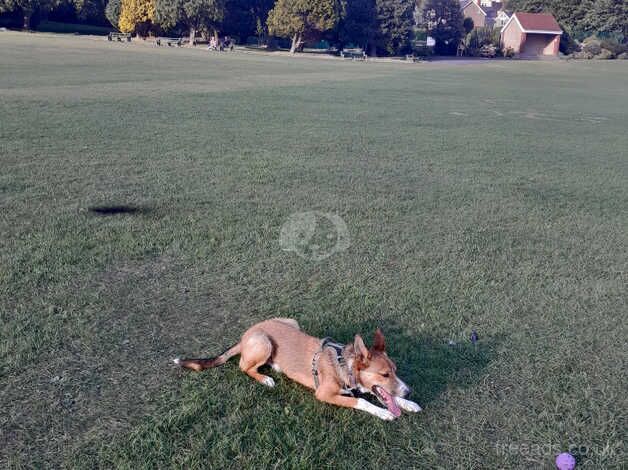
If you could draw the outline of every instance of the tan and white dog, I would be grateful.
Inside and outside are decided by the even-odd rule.
[[[272,387],[276,384],[272,378],[257,371],[259,367],[268,364],[276,371],[283,373],[293,380],[315,391],[315,395],[318,400],[336,405],[365,411],[385,420],[392,420],[401,414],[400,408],[411,413],[422,410],[418,404],[404,398],[410,391],[409,387],[396,376],[396,366],[385,352],[385,339],[379,328],[375,333],[373,345],[369,350],[360,336],[356,335],[352,345],[339,345],[303,333],[295,319],[277,318],[258,323],[247,330],[238,343],[219,356],[209,359],[174,359],[177,365],[199,371],[223,364],[231,357],[240,354],[239,368],[247,374],[262,384]],[[351,397],[354,391],[373,393],[386,408],[379,407],[362,398]]]

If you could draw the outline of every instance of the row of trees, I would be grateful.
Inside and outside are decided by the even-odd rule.
[[[177,28],[186,30],[192,40],[199,31],[211,34],[225,33],[243,38],[243,34],[263,37],[267,35],[290,39],[292,52],[299,50],[305,43],[323,39],[338,45],[352,44],[370,50],[372,54],[377,51],[389,54],[400,52],[408,48],[415,24],[412,16],[416,8],[415,0],[279,0],[273,1],[261,0],[111,0],[107,6],[107,18],[122,31],[144,33],[147,27],[155,24],[166,30]],[[438,0],[455,3],[457,0]]]
[[[98,12],[121,31],[146,35],[152,29],[185,31],[192,39],[200,32],[208,35],[220,33],[238,37],[243,40],[250,36],[265,37],[272,36],[290,39],[293,53],[306,43],[323,39],[335,45],[361,47],[373,54],[398,54],[408,50],[418,24],[432,24],[437,38],[448,36],[442,42],[454,43],[461,35],[462,26],[458,0],[418,0],[428,5],[417,4],[417,0],[108,0],[15,0],[0,0],[0,12],[18,10],[24,15],[24,27],[29,29],[32,13],[72,6],[78,12]],[[433,10],[425,22],[423,11],[429,9],[432,4]]]
[[[152,28],[186,31],[193,39],[199,31],[208,34],[226,34],[240,38],[276,36],[290,39],[292,52],[298,50],[304,43],[322,39],[339,46],[353,45],[364,48],[371,54],[398,54],[407,51],[418,30],[428,34],[436,39],[436,52],[440,54],[455,53],[456,47],[466,35],[459,0],[108,0],[4,0],[0,0],[0,11],[20,11],[23,15],[25,28],[30,28],[30,19],[34,12],[72,7],[79,17],[106,17],[118,29],[145,35]],[[569,35],[578,38],[597,33],[625,41],[628,36],[628,0],[507,0],[507,8],[514,11],[552,12]]]

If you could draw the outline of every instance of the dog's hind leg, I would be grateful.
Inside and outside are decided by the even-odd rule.
[[[259,373],[257,369],[268,362],[272,355],[273,349],[272,342],[266,334],[260,331],[250,333],[246,338],[243,338],[242,344],[241,355],[239,365],[241,370],[259,382],[272,388],[275,384],[274,380],[270,377]]]
[[[299,330],[300,330],[300,327],[297,321],[293,319],[289,318],[276,318],[275,320],[293,327]]]

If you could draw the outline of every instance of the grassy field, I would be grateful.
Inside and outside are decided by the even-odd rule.
[[[139,468],[551,468],[555,454],[572,449],[584,469],[620,468],[626,463],[628,247],[628,62],[497,62],[472,65],[363,63],[112,44],[100,40],[0,32],[0,385],[0,466]],[[272,316],[294,316],[310,333],[348,342],[357,331],[369,338],[378,324],[387,335],[390,352],[424,411],[389,423],[357,411],[339,409],[317,402],[311,393],[271,372],[279,386],[267,390],[239,372],[236,361],[198,375],[173,368],[172,357],[214,355],[234,343],[247,325]],[[282,249],[280,234],[293,215],[310,211],[336,214],[345,222],[351,246],[319,261]],[[330,219],[319,219],[320,250],[329,250],[335,234]],[[125,205],[127,213],[103,215],[93,208]],[[475,348],[468,339],[474,328],[481,338]]]

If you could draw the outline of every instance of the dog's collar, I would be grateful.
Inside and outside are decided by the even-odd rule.
[[[319,381],[318,364],[320,356],[326,349],[332,351],[331,359],[345,391],[352,392],[358,389],[358,386],[352,368],[348,363],[344,355],[345,349],[345,345],[333,341],[329,336],[321,340],[319,349],[314,355],[312,361],[312,373],[314,381],[315,391],[319,386]]]

